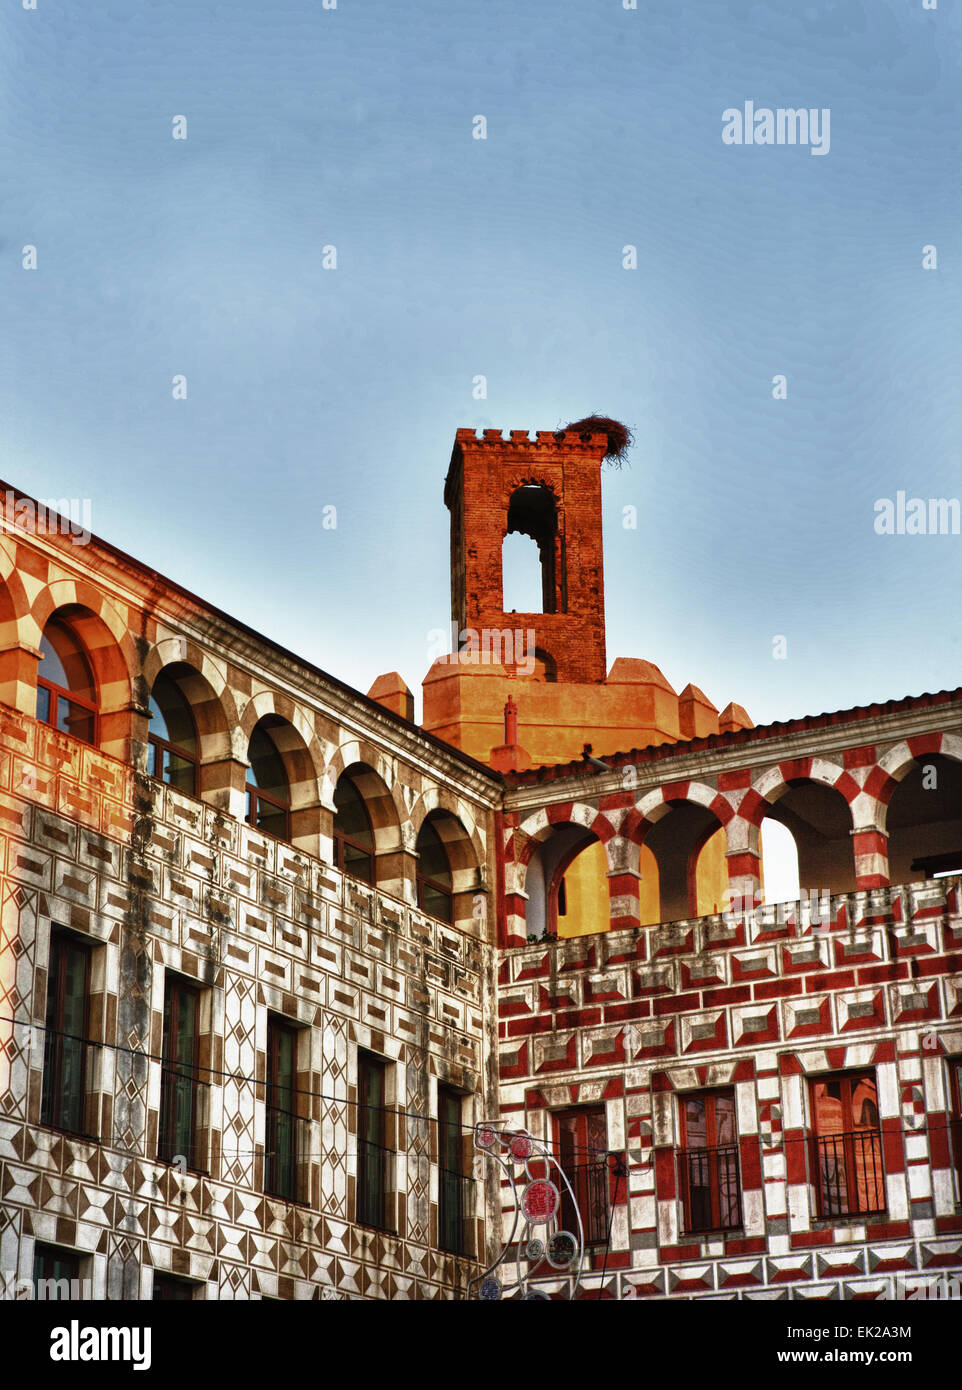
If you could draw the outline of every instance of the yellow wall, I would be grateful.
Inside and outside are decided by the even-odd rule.
[[[595,841],[579,854],[565,873],[567,915],[558,917],[558,933],[560,937],[572,937],[608,930],[610,922],[606,858],[603,845]],[[640,919],[642,926],[659,922],[659,889],[657,865],[652,852],[641,846]]]

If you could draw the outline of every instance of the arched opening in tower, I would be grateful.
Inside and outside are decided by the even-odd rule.
[[[557,611],[556,592],[555,557],[557,530],[557,509],[555,497],[548,488],[539,484],[525,484],[514,491],[509,502],[506,533],[502,548],[502,608],[503,612],[534,613],[553,613]]]

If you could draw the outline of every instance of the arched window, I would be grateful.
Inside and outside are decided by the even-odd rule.
[[[450,924],[452,920],[453,894],[453,881],[450,863],[444,843],[432,821],[430,817],[423,823],[417,839],[416,850],[418,856],[416,873],[418,906],[426,913]]]
[[[163,672],[155,680],[149,703],[150,714],[147,770],[148,774],[192,796],[197,795],[198,747],[196,727],[188,701],[171,673]]]
[[[509,500],[505,538],[502,544],[502,607],[504,611],[553,613],[557,611],[557,600],[555,568],[555,549],[558,525],[556,500],[550,490],[543,485],[528,483],[514,490]]]
[[[375,880],[374,836],[370,817],[363,798],[353,780],[348,775],[341,775],[334,792],[334,849],[335,867],[373,886]]]
[[[66,622],[54,617],[45,625],[40,644],[42,658],[38,674],[37,703],[37,719],[63,732],[92,744],[97,741],[97,691],[92,669],[80,642]]]
[[[246,820],[249,824],[279,839],[290,840],[290,787],[282,756],[262,721],[254,728],[248,749],[247,798]]]

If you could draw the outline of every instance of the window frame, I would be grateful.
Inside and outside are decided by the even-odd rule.
[[[151,732],[148,722],[148,775],[167,786],[174,786],[174,790],[198,799],[200,778],[200,756],[169,740],[163,739]],[[162,769],[163,763],[163,754],[166,750],[188,763],[192,769],[192,788],[188,793],[176,786],[156,770],[159,761]],[[172,676],[167,676],[161,671],[158,675],[151,690],[151,699],[158,680],[165,679],[177,688],[183,699],[193,726],[195,741],[199,747],[200,740],[192,708],[189,701]],[[155,765],[152,772],[149,766],[151,759]]]
[[[40,1282],[60,1284],[65,1278],[68,1282],[68,1299],[60,1300],[59,1296],[44,1301],[73,1301],[74,1288],[79,1292],[79,1298],[83,1300],[85,1284],[90,1289],[90,1279],[83,1279],[83,1270],[89,1257],[77,1250],[47,1242],[37,1240],[34,1245],[32,1268],[33,1294],[36,1299]],[[54,1261],[69,1266],[73,1272],[68,1275],[58,1277],[54,1267]]]
[[[686,1234],[702,1238],[718,1234],[728,1234],[742,1230],[744,1223],[737,1103],[733,1086],[678,1093],[680,1143],[677,1154],[678,1189],[683,1211],[683,1229]],[[691,1102],[704,1102],[706,1143],[690,1143],[689,1122],[687,1108]],[[729,1144],[718,1144],[719,1128],[717,1106],[720,1100],[730,1101],[732,1108],[733,1138]],[[706,1181],[693,1188],[691,1155],[705,1153],[707,1165]],[[708,1192],[709,1220],[707,1224],[697,1218],[693,1191]],[[726,1162],[725,1180],[729,1190],[722,1192],[721,1156],[730,1152],[734,1174]],[[723,1210],[723,1195],[728,1205],[727,1221]]]
[[[370,847],[364,846],[352,837],[337,828],[337,808],[335,807],[333,831],[334,867],[363,883],[375,888],[377,881],[377,864],[376,841],[373,824],[367,804],[354,778],[344,772],[338,780],[338,788],[345,780],[352,787],[365,816],[371,840]],[[364,855],[369,861],[369,876],[362,875],[347,867],[344,862],[344,846],[350,846]]]
[[[444,853],[451,882],[450,887],[420,871],[420,852],[415,867],[417,905],[419,910],[429,916],[450,926],[454,924],[454,872],[445,842],[434,822],[427,816],[418,832],[418,841],[428,825],[433,830]],[[428,891],[432,892],[445,899],[447,906],[447,916],[440,916],[426,905],[425,901]]]
[[[387,1097],[390,1062],[381,1056],[359,1049],[356,1117],[357,1167],[355,1194],[355,1224],[386,1233],[396,1234],[396,1217],[394,1209],[396,1150],[388,1144],[388,1106]],[[368,1077],[379,1076],[379,1101],[370,1102]],[[366,1112],[374,1111],[373,1123],[366,1125]],[[369,1137],[376,1132],[377,1138]]]
[[[41,641],[51,626],[62,629],[76,645],[85,665],[94,694],[93,699],[78,694],[40,675],[43,662],[38,662],[37,683],[38,702],[35,716],[37,720],[61,735],[74,738],[96,748],[100,746],[100,689],[94,669],[85,645],[70,623],[54,614],[45,623],[41,637]],[[62,699],[87,711],[92,717],[92,735],[89,740],[67,730],[59,729],[57,721],[57,705]],[[39,709],[39,699],[41,690],[47,693],[48,705],[46,716],[41,716]]]
[[[268,1014],[265,1073],[265,1133],[263,1190],[269,1197],[291,1203],[300,1203],[300,1164],[299,1141],[302,1118],[298,1111],[298,1042],[302,1029],[285,1016]],[[281,1082],[279,1075],[279,1058],[282,1038],[288,1038],[290,1046],[291,1069],[289,1086]],[[289,1091],[291,1110],[272,1102],[272,1096]],[[283,1129],[278,1119],[282,1115],[289,1121],[286,1141],[281,1140]]]
[[[88,1050],[90,1045],[92,945],[68,930],[55,925],[51,928],[47,970],[45,1013],[45,1039],[42,1074],[40,1123],[44,1128],[86,1139],[96,1139],[90,1132],[88,1088],[90,1077]],[[81,1035],[67,1033],[65,1028],[66,984],[66,953],[71,949],[79,951],[84,957],[82,995],[83,1001]],[[76,1085],[77,1094],[71,1105],[78,1111],[76,1124],[64,1123],[64,1039],[79,1041],[79,1074]],[[51,1024],[52,1011],[56,1017]]]
[[[201,1112],[202,1087],[200,1057],[202,1030],[202,1009],[204,990],[196,981],[168,971],[164,983],[164,1001],[160,1105],[158,1119],[157,1157],[160,1162],[173,1163],[176,1155],[184,1153],[176,1134],[177,1088],[171,1078],[177,1075],[187,1076],[190,1089],[190,1143],[185,1146],[188,1172],[207,1173],[206,1156],[201,1154],[203,1129]],[[187,1064],[176,1061],[180,1018],[175,1026],[168,1027],[168,1019],[173,1026],[174,1014],[172,999],[179,1001],[186,996],[194,998],[195,1022],[191,1063]]]
[[[875,1067],[846,1069],[808,1076],[808,1096],[811,1118],[812,1178],[815,1191],[817,1219],[825,1221],[860,1219],[884,1214],[887,1209],[887,1199],[880,1117],[878,1111],[878,1083]],[[881,1198],[881,1205],[862,1207],[859,1203],[859,1176],[854,1139],[856,1135],[872,1135],[872,1178],[877,1201]],[[820,1131],[816,1087],[840,1082],[839,1102],[843,1112],[843,1119],[848,1121],[840,1131]],[[822,1161],[821,1140],[841,1140],[845,1187],[843,1199],[839,1186],[832,1200],[826,1195],[827,1173]],[[876,1119],[875,1126],[857,1125],[854,1119],[853,1102],[853,1087],[867,1080],[872,1081]],[[833,1144],[833,1157],[838,1171],[838,1148]],[[864,1140],[860,1146],[864,1170],[865,1152]],[[868,1178],[866,1173],[865,1194],[868,1202]],[[850,1200],[855,1192],[855,1206]],[[830,1210],[836,1204],[840,1210]]]
[[[464,1093],[451,1086],[439,1082],[437,1111],[438,1151],[438,1248],[446,1253],[462,1256],[469,1255],[467,1196],[469,1180],[464,1171],[463,1136],[464,1132],[463,1117]],[[449,1160],[453,1153],[455,1166],[449,1168]],[[445,1112],[449,1107],[453,1116],[446,1119]]]
[[[608,1134],[607,1110],[604,1104],[563,1109],[553,1113],[557,1161],[573,1190],[573,1197],[562,1183],[560,1219],[562,1228],[576,1235],[578,1222],[572,1220],[577,1210],[585,1249],[607,1245],[612,1210],[607,1138]],[[604,1136],[604,1150],[600,1159],[578,1162],[579,1155],[587,1155],[593,1151],[600,1152],[590,1141],[589,1131],[593,1122],[600,1122]],[[572,1141],[569,1148],[566,1137],[571,1125]],[[599,1202],[599,1188],[603,1201],[603,1214]]]

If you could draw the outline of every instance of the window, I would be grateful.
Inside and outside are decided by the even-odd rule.
[[[884,1173],[882,1165],[877,1088],[873,1073],[866,1072],[840,1075],[814,1080],[810,1083],[815,1135],[815,1168],[817,1180],[819,1214],[822,1218],[882,1212],[885,1208]]]
[[[371,885],[375,883],[374,837],[371,823],[365,803],[356,785],[350,777],[343,775],[338,781],[334,795],[335,814],[334,821],[334,844],[335,866],[347,873]]]
[[[418,857],[416,874],[418,906],[425,912],[447,923],[452,923],[453,883],[449,859],[442,839],[432,819],[428,818],[423,824],[417,839],[416,852]]]
[[[297,1171],[298,1167],[298,1141],[301,1125],[296,1110],[296,1066],[298,1029],[278,1019],[271,1018],[268,1022],[267,1063],[267,1114],[264,1187],[266,1192],[288,1201],[298,1201]]]
[[[94,745],[97,737],[97,690],[91,667],[79,641],[67,624],[59,619],[51,618],[45,626],[40,644],[42,659],[39,667],[37,689],[37,719],[61,731]]]
[[[197,1171],[203,1168],[199,1148],[199,1120],[202,1091],[198,1070],[200,1037],[200,992],[182,979],[169,975],[166,982],[165,997],[158,1156],[169,1163],[182,1155],[189,1169]]]
[[[950,1080],[950,1112],[949,1121],[956,1168],[959,1178],[960,1189],[962,1186],[962,1057],[949,1058]]]
[[[387,1144],[386,1069],[384,1061],[362,1052],[359,1057],[358,1092],[358,1161],[356,1199],[356,1219],[359,1224],[386,1230],[394,1230],[391,1208],[391,1194],[394,1154]]]
[[[76,1300],[91,1297],[90,1280],[81,1280],[81,1257],[77,1252],[54,1246],[37,1243],[34,1250],[33,1274],[35,1299],[62,1301]]]
[[[197,796],[198,746],[196,727],[188,701],[171,675],[162,673],[154,683],[149,702],[150,718],[148,737],[147,774],[192,796]]]
[[[438,1243],[441,1249],[456,1254],[466,1254],[466,1210],[467,1180],[463,1173],[462,1146],[462,1096],[448,1087],[439,1086],[438,1095],[439,1181]]]
[[[48,972],[44,1066],[41,1105],[41,1123],[77,1135],[87,1134],[86,1095],[88,1052],[90,949],[67,933],[54,932],[51,938],[50,959]]]
[[[196,1282],[165,1274],[155,1272],[153,1282],[153,1290],[152,1297],[153,1301],[193,1301],[199,1286]]]
[[[685,1230],[690,1233],[731,1230],[742,1226],[734,1091],[722,1091],[681,1097],[681,1121],[682,1147],[678,1155],[680,1188],[684,1211]]]
[[[249,824],[279,839],[290,840],[290,789],[282,757],[271,737],[262,724],[258,724],[254,730],[249,744],[248,757],[246,819]]]
[[[574,1198],[562,1184],[561,1224],[563,1229],[577,1235],[580,1220],[585,1246],[603,1244],[608,1240],[609,1200],[609,1171],[607,1157],[607,1126],[604,1106],[576,1111],[564,1112],[556,1117],[557,1149],[558,1162],[573,1190]]]

